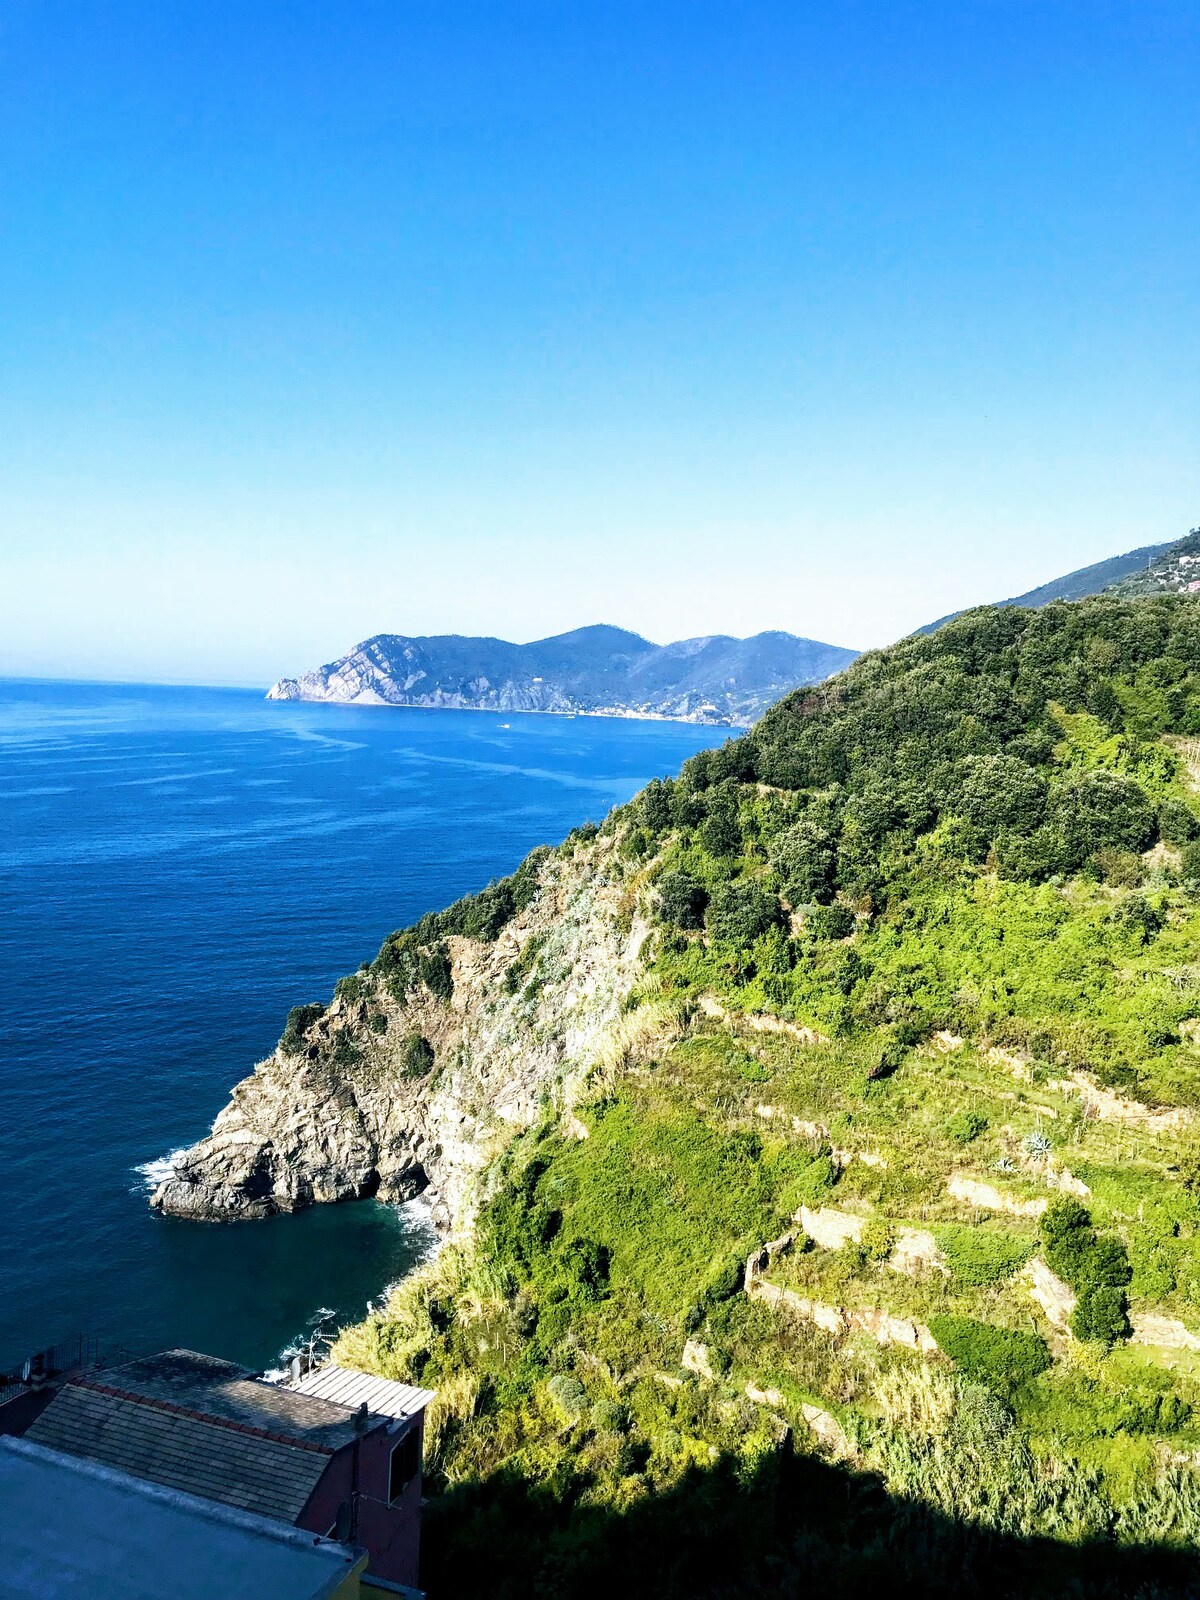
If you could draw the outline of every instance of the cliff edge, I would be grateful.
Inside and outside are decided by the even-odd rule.
[[[640,949],[649,928],[627,911],[611,838],[602,837],[540,852],[523,867],[519,903],[509,921],[480,935],[444,934],[437,916],[387,940],[376,963],[339,983],[331,1005],[295,1008],[277,1049],[236,1087],[208,1136],[182,1154],[150,1203],[166,1213],[206,1220],[259,1218],[316,1203],[366,1197],[402,1200],[427,1192],[439,1227],[451,1228],[468,1214],[479,1172],[516,1131],[537,1122],[547,1097],[565,1106],[600,1057],[640,967]]]

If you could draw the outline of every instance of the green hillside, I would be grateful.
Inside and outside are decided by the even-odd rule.
[[[425,1578],[433,1598],[452,1595],[1183,1594],[1200,1590],[1200,806],[1200,604],[1177,597],[981,610],[860,660],[834,681],[781,702],[746,736],[691,760],[676,781],[653,784],[603,823],[629,929],[650,921],[643,976],[581,1104],[546,1104],[543,1125],[513,1141],[491,1171],[476,1231],[399,1290],[386,1311],[343,1337],[343,1355],[439,1391],[431,1417]],[[534,881],[529,872],[388,942],[366,985],[452,934],[492,940]],[[527,943],[508,980],[535,1017],[543,958]]]
[[[1039,608],[1056,601],[1075,601],[1102,594],[1128,598],[1155,594],[1196,592],[1188,587],[1200,574],[1192,568],[1200,564],[1200,530],[1194,529],[1182,539],[1138,548],[1062,575],[1021,594],[995,603],[1001,607]],[[963,613],[952,613],[924,626],[920,632],[933,632]]]
[[[1193,529],[1186,537],[1155,553],[1153,558],[1111,584],[1111,592],[1123,599],[1162,593],[1194,593],[1200,581],[1200,529]]]

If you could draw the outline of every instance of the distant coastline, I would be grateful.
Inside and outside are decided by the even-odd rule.
[[[851,663],[859,652],[775,630],[743,639],[722,635],[700,636],[661,646],[629,631],[606,625],[595,625],[523,644],[490,637],[377,635],[358,644],[341,657],[298,676],[281,678],[268,690],[268,699],[599,716],[676,721],[701,726],[745,728],[793,689],[822,682]]]
[[[504,707],[412,701],[391,702],[380,699],[353,700],[298,696],[272,696],[269,691],[263,698],[279,704],[320,705],[349,710],[399,711],[404,710],[465,712],[496,716],[527,715],[556,717],[566,720],[581,717],[678,723],[696,727],[748,729],[756,719],[737,720],[699,713],[677,714],[624,707],[604,707],[572,709],[533,707]]]

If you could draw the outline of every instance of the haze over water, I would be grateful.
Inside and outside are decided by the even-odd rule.
[[[420,1209],[353,1203],[251,1225],[207,1226],[158,1217],[145,1204],[156,1161],[206,1132],[231,1086],[273,1047],[292,1003],[329,997],[335,980],[375,953],[386,933],[514,868],[528,850],[602,814],[725,733],[668,722],[270,704],[255,691],[0,681],[0,1095],[0,1156],[6,1230],[0,1274],[0,1363],[79,1330],[136,1351],[180,1343],[256,1364],[272,1363],[323,1307],[350,1318],[422,1256],[430,1237]]]

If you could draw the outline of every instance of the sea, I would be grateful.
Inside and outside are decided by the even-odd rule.
[[[0,1374],[36,1350],[84,1334],[105,1349],[140,1353],[181,1344],[268,1369],[316,1334],[361,1315],[428,1253],[434,1240],[425,1208],[356,1201],[256,1223],[202,1224],[161,1217],[146,1202],[173,1152],[205,1134],[234,1084],[274,1047],[291,1004],[329,998],[335,980],[375,954],[385,934],[513,869],[534,845],[556,841],[725,736],[722,730],[662,721],[267,702],[257,690],[0,680]]]

